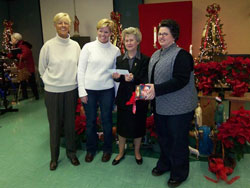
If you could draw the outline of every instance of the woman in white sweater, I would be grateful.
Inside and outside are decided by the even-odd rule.
[[[54,18],[54,25],[57,32],[56,36],[45,43],[40,51],[39,64],[39,72],[44,83],[45,97],[45,104],[46,106],[50,129],[50,145],[51,155],[50,170],[56,170],[58,163],[61,130],[64,129],[64,132],[66,140],[66,154],[72,164],[76,166],[80,164],[76,156],[75,133],[74,129],[75,121],[75,111],[78,97],[77,86],[77,68],[80,51],[80,47],[78,43],[70,39],[69,30],[71,23],[71,19],[67,13],[57,13]]]
[[[104,135],[104,140],[102,161],[105,162],[109,161],[111,156],[112,150],[112,112],[114,101],[115,94],[114,93],[114,82],[111,73],[107,70],[115,68],[116,57],[120,55],[120,50],[110,42],[110,37],[112,33],[114,26],[113,21],[106,19],[101,19],[97,24],[97,39],[94,41],[86,44],[83,48],[80,54],[78,70],[78,74],[77,76],[78,80],[79,96],[84,106],[85,111],[87,119],[87,141],[86,145],[87,149],[87,153],[85,157],[85,162],[90,162],[92,161],[97,150],[98,142],[97,130],[96,126],[97,110],[99,105],[101,112],[101,119]]]

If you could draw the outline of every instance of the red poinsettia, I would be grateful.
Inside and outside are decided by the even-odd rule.
[[[249,147],[250,139],[250,110],[246,110],[242,107],[237,111],[233,111],[232,114],[233,116],[224,123],[218,128],[218,136],[217,134],[218,139],[222,142],[227,150],[225,151],[228,151],[233,152],[236,156],[236,157],[239,161],[242,157],[243,159],[244,154],[246,151],[247,147]]]
[[[242,57],[238,57],[234,58],[232,57],[228,57],[227,59],[222,62],[221,63],[222,69],[223,71],[221,72],[222,74],[225,78],[226,83],[230,85],[231,86],[233,91],[232,94],[233,95],[239,97],[245,96],[244,95],[244,93],[248,92],[248,89],[250,81],[250,59],[248,58],[243,59]]]
[[[219,83],[218,81],[222,79],[221,76],[221,67],[219,63],[215,62],[205,62],[207,63],[202,62],[197,64],[196,64],[194,68],[195,70],[196,82],[197,80],[198,88],[199,90],[203,91],[203,94],[206,95],[212,91],[214,87],[214,85]]]
[[[196,82],[199,90],[203,91],[203,94],[206,95],[212,91],[214,89],[215,85],[220,85],[221,83],[227,85],[231,86],[232,90],[232,95],[235,96],[240,97],[244,96],[244,93],[248,92],[248,88],[250,83],[250,59],[248,58],[243,59],[242,57],[238,57],[234,58],[229,56],[227,59],[221,62],[209,62],[203,63],[205,62],[198,63],[194,66],[195,72]]]
[[[75,130],[78,135],[83,134],[86,129],[86,117],[84,113],[81,111],[83,111],[81,101],[82,100],[78,99],[76,110],[75,125]]]
[[[151,139],[151,141],[155,142],[153,141],[156,140],[158,136],[157,137],[156,130],[154,120],[154,115],[150,115],[152,116],[147,117],[146,122],[146,128],[148,131],[150,135],[149,135]]]

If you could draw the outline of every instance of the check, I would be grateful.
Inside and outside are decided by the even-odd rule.
[[[110,69],[108,70],[111,74],[115,73],[119,73],[120,75],[124,75],[129,74],[128,70],[120,69]]]

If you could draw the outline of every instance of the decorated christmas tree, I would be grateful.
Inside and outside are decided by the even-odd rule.
[[[222,59],[226,52],[225,53],[226,48],[226,44],[224,40],[224,36],[222,32],[222,28],[223,24],[220,23],[220,20],[218,14],[220,10],[220,6],[219,5],[214,3],[214,4],[208,6],[207,9],[208,14],[206,15],[208,19],[203,30],[201,44],[199,56],[198,58],[199,62],[219,61]]]
[[[112,35],[111,38],[111,43],[112,43],[120,49],[121,53],[124,53],[125,51],[123,44],[122,35],[122,24],[120,22],[120,17],[121,15],[117,12],[113,12],[115,11],[111,12],[110,16],[112,20],[115,24],[114,30]]]
[[[13,22],[11,21],[4,20],[3,24],[4,26],[3,36],[2,43],[2,52],[4,53],[8,53],[10,51],[11,47],[11,34],[13,33],[13,29],[12,28]]]

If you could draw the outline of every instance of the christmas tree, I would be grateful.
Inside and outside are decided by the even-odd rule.
[[[122,32],[122,24],[120,22],[120,17],[121,15],[117,12],[113,12],[115,11],[111,12],[110,16],[115,25],[113,33],[111,37],[111,43],[112,43],[119,48],[122,54],[125,52],[124,45],[123,47]]]
[[[226,49],[226,44],[224,41],[224,36],[226,36],[222,34],[222,28],[223,24],[220,24],[220,20],[218,14],[220,10],[220,6],[219,5],[214,3],[214,4],[208,6],[207,9],[208,14],[206,15],[208,19],[203,30],[201,44],[199,56],[198,58],[199,62],[220,61],[226,53],[225,51]]]
[[[3,24],[4,26],[3,36],[2,47],[2,52],[5,53],[9,53],[9,52],[11,48],[11,34],[13,33],[13,29],[12,28],[13,22],[11,21],[4,20]]]

